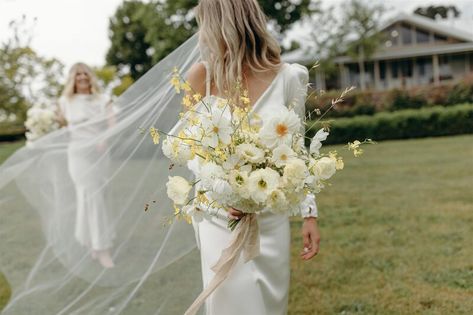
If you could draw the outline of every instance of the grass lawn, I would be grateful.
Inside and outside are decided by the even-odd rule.
[[[293,244],[292,275],[289,314],[469,314],[473,313],[473,222],[473,135],[401,141],[386,141],[373,146],[365,147],[365,155],[357,160],[349,156],[342,146],[329,147],[347,155],[345,170],[335,176],[332,187],[328,187],[318,198],[322,238],[321,251],[316,258],[308,262],[301,261],[298,256],[301,247],[300,218],[292,221]],[[0,144],[0,162],[21,144]],[[7,302],[8,289],[0,276],[0,307]]]

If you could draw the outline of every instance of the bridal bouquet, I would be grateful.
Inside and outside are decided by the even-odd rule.
[[[243,91],[236,102],[228,99],[218,98],[211,108],[208,98],[193,93],[188,83],[182,80],[176,68],[171,81],[177,92],[186,91],[182,102],[185,108],[181,116],[181,127],[178,134],[167,134],[162,144],[163,153],[175,164],[184,164],[191,160],[197,159],[200,172],[197,182],[191,183],[179,176],[170,177],[167,186],[167,194],[174,203],[176,216],[181,216],[189,220],[190,216],[199,217],[210,208],[225,209],[231,206],[247,213],[257,213],[267,207],[274,212],[296,215],[300,212],[299,206],[308,194],[315,194],[325,187],[327,181],[339,170],[343,169],[344,163],[335,151],[322,155],[319,150],[329,133],[326,129],[320,129],[310,141],[310,148],[305,148],[304,120],[300,118],[291,106],[282,108],[270,116],[262,118],[251,111],[247,92]],[[151,127],[150,132],[155,144],[159,143],[161,131]],[[192,186],[196,186],[196,197],[188,198]],[[239,221],[231,220],[228,227],[233,230]],[[350,144],[355,151],[360,152],[359,143]]]
[[[29,143],[45,135],[55,130],[59,129],[60,125],[58,119],[55,109],[49,107],[43,106],[32,106],[27,112],[27,119],[25,122],[25,126],[28,130],[25,135]]]

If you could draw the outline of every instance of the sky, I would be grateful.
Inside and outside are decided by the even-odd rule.
[[[94,66],[99,66],[105,64],[105,56],[110,44],[108,37],[108,29],[109,19],[123,0],[0,0],[0,43],[8,38],[10,33],[8,25],[11,20],[18,20],[25,14],[30,21],[37,18],[34,30],[34,37],[31,45],[40,55],[57,58],[65,64],[67,68],[76,62],[81,61]],[[445,5],[454,4],[463,12],[463,24],[469,23],[473,31],[473,0],[373,0],[373,2],[384,3],[388,9],[388,14],[392,14],[401,10],[410,13],[417,7],[433,4],[441,4]],[[324,6],[334,4],[340,4],[349,1],[345,0],[322,0]]]

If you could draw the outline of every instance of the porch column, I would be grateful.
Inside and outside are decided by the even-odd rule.
[[[465,75],[468,75],[470,72],[470,66],[471,68],[470,61],[470,56],[468,53],[464,55],[465,61]]]
[[[433,72],[433,76],[435,86],[440,84],[440,77],[439,60],[438,55],[434,55],[432,56]]]
[[[325,92],[326,88],[325,75],[324,71],[320,69],[318,71],[316,68],[316,89],[320,90],[324,90]]]
[[[417,59],[415,58],[414,57],[412,61],[413,63],[413,72],[414,86],[419,85],[420,85],[419,74],[419,68],[417,64]]]
[[[386,73],[387,89],[391,89],[392,87],[392,61],[386,61]]]
[[[376,90],[380,90],[381,88],[380,75],[380,71],[379,62],[380,61],[376,60],[374,62],[374,80],[375,88]]]
[[[347,77],[347,73],[345,65],[341,63],[339,64],[340,80],[340,85],[341,83],[340,89],[343,89],[349,85],[349,80]]]

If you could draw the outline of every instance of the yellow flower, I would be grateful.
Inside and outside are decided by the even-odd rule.
[[[182,102],[183,105],[187,107],[191,107],[192,105],[192,100],[190,96],[189,95],[185,95],[187,96],[183,97]]]
[[[342,170],[344,167],[344,163],[342,159],[343,158],[340,158],[336,160],[336,169],[338,170]]]
[[[183,82],[181,85],[181,89],[182,89],[187,92],[190,92],[192,89],[190,85],[187,81]]]
[[[150,134],[152,138],[153,142],[155,145],[159,144],[160,139],[160,135],[158,130],[156,128],[152,127],[150,129]]]
[[[202,98],[202,95],[199,93],[197,93],[193,95],[193,100],[194,98],[195,102],[199,102]]]

